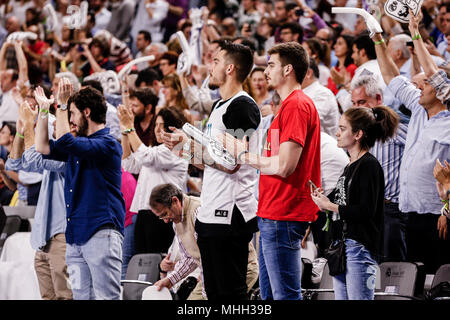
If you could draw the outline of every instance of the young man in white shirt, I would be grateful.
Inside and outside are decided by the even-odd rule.
[[[256,213],[257,201],[253,194],[257,181],[257,170],[246,165],[238,166],[232,171],[209,159],[209,154],[204,152],[198,157],[196,145],[194,147],[195,155],[190,159],[191,163],[205,169],[201,197],[201,206],[198,211],[195,229],[198,235],[197,242],[200,250],[205,288],[208,300],[220,301],[232,299],[244,300],[248,298],[247,293],[246,277],[248,261],[248,245],[257,229]],[[207,125],[207,134],[214,138],[226,131],[238,133],[238,138],[242,138],[244,134],[250,137],[249,142],[251,152],[258,152],[258,137],[256,133],[261,121],[261,114],[255,102],[242,88],[242,84],[250,72],[253,65],[252,53],[248,47],[223,41],[214,57],[210,72],[210,89],[218,88],[222,99],[214,103]],[[164,144],[178,154],[189,140],[183,132],[177,131],[173,134],[165,133]]]

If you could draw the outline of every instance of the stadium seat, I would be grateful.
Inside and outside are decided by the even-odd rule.
[[[22,219],[18,216],[8,216],[7,215],[5,224],[0,234],[0,256],[3,249],[4,244],[7,238],[20,230],[21,223]]]
[[[132,257],[129,263],[126,275],[126,279],[121,281],[123,285],[123,300],[141,300],[144,289],[152,285],[159,280],[159,265],[162,259],[162,254],[139,254]]]
[[[380,288],[375,293],[375,300],[417,300],[422,295],[425,281],[425,272],[424,265],[419,262],[415,263],[409,262],[384,262],[379,265],[380,269]]]

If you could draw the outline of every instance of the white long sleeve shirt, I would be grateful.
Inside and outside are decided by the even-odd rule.
[[[148,147],[142,144],[136,151],[126,158],[122,160],[122,166],[124,170],[134,174],[139,174],[135,193],[130,210],[132,212],[137,212],[140,210],[149,210],[150,206],[149,201],[151,192],[155,186],[165,183],[171,183],[184,191],[186,189],[188,162],[176,156],[167,148],[163,145],[152,147]]]
[[[320,84],[319,81],[315,81],[307,87],[303,88],[303,92],[312,99],[319,115],[320,121],[321,131],[326,133],[334,138],[336,132],[337,132],[340,115],[336,99],[332,91]]]
[[[157,0],[149,5],[153,10],[153,15],[151,19],[147,12],[145,0],[140,0],[139,3],[136,16],[131,30],[131,34],[135,42],[137,35],[140,30],[145,30],[151,33],[152,39],[152,43],[162,42],[163,38],[163,33],[161,27],[161,23],[166,17],[168,13],[168,2],[161,0]]]

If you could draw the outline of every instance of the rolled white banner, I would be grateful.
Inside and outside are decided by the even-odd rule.
[[[373,16],[363,9],[358,8],[340,7],[333,7],[332,9],[332,13],[340,13],[353,14],[357,14],[363,17],[365,21],[368,30],[370,34],[370,37],[372,37],[377,33],[382,33],[383,31],[379,23]]]
[[[6,41],[9,42],[13,42],[16,40],[22,40],[20,41],[27,39],[31,40],[35,40],[37,39],[37,35],[35,33],[31,32],[25,32],[17,31],[19,32],[14,32],[8,36]]]
[[[142,62],[152,61],[155,60],[155,56],[153,55],[148,55],[150,56],[146,56],[135,59],[126,64],[120,71],[118,74],[118,78],[120,81],[124,80],[126,75],[128,74],[131,69],[132,66]]]

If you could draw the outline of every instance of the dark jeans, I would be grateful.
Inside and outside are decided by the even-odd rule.
[[[439,266],[450,263],[450,242],[448,238],[444,240],[439,239],[439,234],[437,229],[437,225],[440,215],[436,214],[419,214],[415,212],[409,212],[407,215],[406,234],[407,256],[407,261],[412,262],[422,262],[425,266],[425,270],[427,274],[435,274]],[[447,225],[449,222],[447,218]]]
[[[384,256],[383,261],[406,261],[406,232],[407,214],[400,211],[399,208],[398,203],[394,203],[385,203],[384,208]]]
[[[249,232],[248,234],[242,234],[238,236],[228,236],[206,237],[198,236],[197,242],[200,250],[203,273],[204,286],[208,300],[214,301],[233,300],[248,300],[246,280],[248,263],[248,246],[253,234]]]
[[[135,248],[135,254],[152,253],[167,253],[168,249],[172,243],[174,234],[172,223],[164,223],[164,221],[160,219],[150,210],[140,210],[137,215],[134,233],[135,240],[134,244]]]

